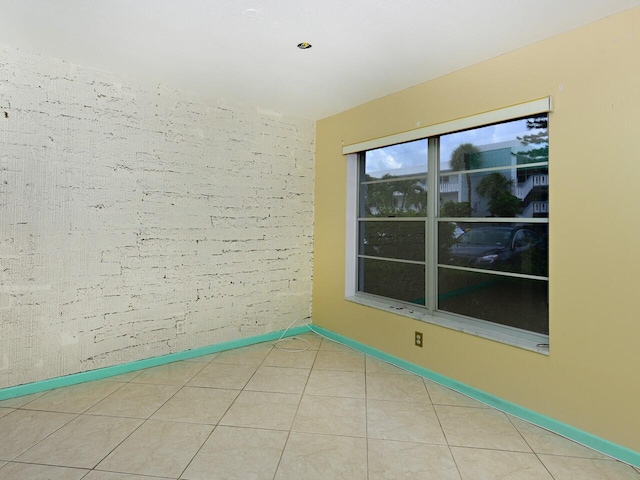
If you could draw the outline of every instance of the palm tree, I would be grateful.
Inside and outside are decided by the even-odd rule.
[[[462,143],[452,152],[450,162],[450,168],[454,171],[467,171],[479,168],[482,162],[480,156],[480,152],[477,147],[470,143]],[[471,210],[472,204],[472,191],[471,172],[465,174],[467,183],[468,195],[467,199]]]
[[[365,200],[365,212],[370,215],[379,216],[387,216],[395,213],[396,208],[394,194],[395,188],[392,182],[380,182],[366,185],[366,192],[363,199]],[[378,180],[368,175],[364,178],[368,181]],[[386,174],[381,179],[392,179],[392,175]]]
[[[400,213],[404,216],[426,215],[426,190],[419,180],[414,180],[410,181],[399,181],[396,185],[396,192],[402,196],[401,202],[399,207]]]
[[[480,195],[489,199],[489,212],[492,216],[501,217],[515,217],[519,209],[519,201],[517,197],[511,193],[514,181],[510,179],[498,172],[494,172],[483,177],[479,183],[476,190]]]
[[[379,179],[375,179],[369,176],[365,177],[366,181],[375,180],[386,180],[382,182],[370,183],[366,185],[366,192],[363,199],[365,200],[364,207],[366,214],[377,216],[414,216],[426,214],[426,191],[421,181],[417,180],[410,181],[395,177],[389,174],[386,174]]]

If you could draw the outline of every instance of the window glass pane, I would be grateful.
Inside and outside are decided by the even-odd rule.
[[[360,191],[360,217],[387,217],[426,216],[427,200],[427,177],[408,180],[395,180],[361,184]]]
[[[548,144],[547,113],[536,116],[463,131],[441,136],[440,141],[440,158],[439,165],[441,173],[507,166],[538,162],[548,162]]]
[[[409,264],[379,260],[359,258],[359,291],[417,304],[425,305],[425,265]]]
[[[477,173],[448,174],[440,178],[440,217],[497,217],[548,218],[548,166],[535,167],[482,172]],[[447,181],[442,180],[447,177]]]
[[[428,307],[446,312],[548,335],[548,223],[532,223],[548,219],[548,113],[443,135],[433,139],[439,153],[435,169],[427,170],[429,140],[425,139],[362,152],[358,157],[359,179],[358,208],[358,291],[424,306],[426,296],[438,293],[437,305]],[[438,285],[426,286],[427,249],[431,250],[426,234],[428,228],[437,228],[437,260],[432,263]],[[432,181],[439,186],[429,199],[438,203],[436,218],[427,217],[427,184]],[[513,274],[530,276],[534,279],[516,278]],[[437,175],[437,181],[428,175]]]
[[[390,146],[368,151],[365,154],[364,171],[361,177],[361,181],[377,179],[398,177],[423,174],[427,172],[427,149],[428,141],[425,139]]]
[[[496,223],[464,223],[440,222],[438,226],[439,257],[437,262],[441,264],[508,272],[548,277],[548,224]]]
[[[397,222],[363,221],[360,225],[360,249],[359,253],[364,255],[418,261],[425,261],[425,221],[401,221]]]
[[[489,321],[543,334],[548,334],[548,282],[544,281],[523,279],[471,272],[439,268],[438,277],[438,309],[449,312]]]

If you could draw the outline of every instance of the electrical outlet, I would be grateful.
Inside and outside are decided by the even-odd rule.
[[[420,332],[415,331],[415,336],[414,343],[415,341],[415,346],[422,347],[423,345],[423,334]]]
[[[178,320],[175,325],[176,327],[176,334],[180,335],[186,333],[185,326],[185,321],[183,320]]]

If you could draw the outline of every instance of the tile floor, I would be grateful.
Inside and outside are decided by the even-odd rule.
[[[312,348],[302,353],[285,352],[265,343],[101,380],[0,402],[0,480],[36,480],[266,479],[349,479],[492,480],[496,479],[557,480],[640,480],[640,471],[442,387],[311,333],[303,335]],[[283,347],[301,346],[300,341],[286,341]]]

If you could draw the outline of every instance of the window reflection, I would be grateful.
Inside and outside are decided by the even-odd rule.
[[[427,177],[404,180],[389,176],[383,176],[384,182],[362,183],[361,188],[360,217],[392,217],[415,216],[426,216],[427,206]]]
[[[459,132],[441,137],[440,176],[439,189],[441,216],[454,217],[517,217],[532,218],[548,216],[548,124],[546,114],[529,118]]]
[[[438,310],[445,311],[543,334],[548,334],[548,283],[544,281],[516,278],[440,268],[438,276]]]
[[[366,258],[359,258],[359,291],[420,305],[425,305],[425,265],[400,263]]]
[[[425,261],[425,221],[411,221],[397,222],[378,221],[374,222],[360,222],[360,253],[368,256],[372,256],[417,261]]]
[[[446,176],[447,182],[440,181],[440,217],[473,217],[477,218],[492,217],[529,218],[548,218],[548,167],[543,167],[502,170],[492,172],[472,173]],[[472,203],[468,203],[469,194],[467,188],[467,181],[471,188]]]
[[[442,265],[449,265],[500,271],[540,276],[544,277],[548,276],[548,224],[465,224],[461,226],[455,223],[444,222],[439,225],[439,257],[438,262]]]
[[[548,242],[549,178],[548,115],[539,115],[466,130],[417,141],[361,152],[359,156],[358,249],[358,291],[424,306],[427,295],[437,297],[437,305],[427,306],[429,314],[433,309],[548,335]],[[427,172],[427,146],[436,149],[437,156]],[[435,209],[436,217],[427,215],[427,197]],[[425,254],[434,250],[438,253],[434,262]],[[436,279],[436,284],[425,285],[427,277]],[[435,228],[438,234],[432,237],[425,234]],[[434,185],[434,191],[427,191],[427,185]]]
[[[427,171],[427,153],[428,143],[426,139],[409,142],[366,151],[365,155],[363,176],[369,179],[379,179],[387,177],[396,177],[425,174]]]

